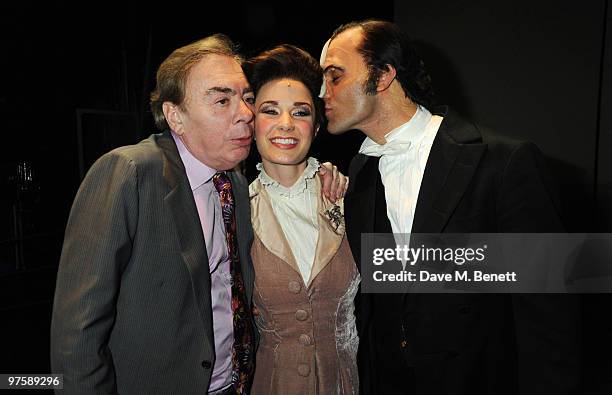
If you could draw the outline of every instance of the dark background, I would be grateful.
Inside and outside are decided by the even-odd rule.
[[[4,2],[0,7],[0,115],[4,149],[0,161],[0,373],[49,373],[49,326],[55,278],[66,219],[83,171],[100,155],[118,145],[136,142],[155,131],[147,104],[157,66],[173,49],[213,33],[224,32],[241,45],[247,56],[284,41],[299,45],[317,57],[322,45],[337,25],[356,19],[375,17],[397,21],[415,40],[432,76],[439,102],[449,104],[466,116],[511,137],[534,141],[545,154],[558,187],[569,231],[577,232],[612,232],[612,60],[611,13],[608,0],[576,2],[547,0],[535,2],[470,0],[378,1],[367,4],[324,1],[296,2],[170,2],[166,4],[108,1],[90,4],[59,1],[37,4]],[[587,295],[583,296],[586,351],[585,393],[612,393],[610,353],[612,350],[609,295]],[[334,161],[343,171],[362,140],[359,132],[336,136],[319,133],[312,152],[321,159]]]

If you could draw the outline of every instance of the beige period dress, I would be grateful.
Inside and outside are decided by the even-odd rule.
[[[354,299],[359,283],[359,275],[345,235],[342,202],[333,205],[320,195],[320,179],[308,168],[293,188],[294,193],[310,193],[313,216],[313,228],[318,230],[313,262],[306,282],[293,252],[298,252],[297,248],[292,248],[274,211],[272,200],[278,191],[268,190],[279,186],[263,172],[250,186],[251,214],[254,231],[254,241],[251,251],[255,272],[255,282],[253,300],[255,308],[255,319],[260,335],[252,394],[358,394],[358,378],[356,360],[358,341],[354,315]],[[301,213],[294,218],[283,219],[287,225],[293,221],[308,221],[308,215]]]

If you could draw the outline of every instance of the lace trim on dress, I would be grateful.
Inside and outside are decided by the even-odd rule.
[[[279,182],[275,180],[266,173],[262,163],[257,163],[256,168],[260,171],[258,178],[263,186],[281,196],[291,198],[304,193],[308,188],[318,170],[320,165],[317,159],[310,156],[307,160],[307,166],[296,182],[289,188],[282,186]]]

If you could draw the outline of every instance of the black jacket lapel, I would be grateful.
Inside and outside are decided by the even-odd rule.
[[[452,112],[448,112],[445,116],[435,139],[428,159],[418,197],[412,229],[412,233],[435,233],[442,232],[450,217],[463,195],[473,176],[475,171],[486,148],[486,144],[482,143],[482,138],[480,133],[474,125],[464,121]]]
[[[357,154],[351,162],[349,170],[349,177],[351,181],[344,201],[345,207],[347,237],[352,250],[353,255],[356,261],[360,263],[361,237],[361,233],[373,233],[375,221],[375,207],[377,187],[377,180],[379,177],[378,166],[379,158],[365,156],[361,154]]]

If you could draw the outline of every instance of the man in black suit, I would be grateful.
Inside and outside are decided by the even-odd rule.
[[[367,136],[349,168],[350,185],[345,201],[347,233],[354,256],[361,260],[361,233],[461,233],[562,232],[563,228],[551,196],[549,184],[542,170],[542,159],[535,145],[499,138],[464,120],[447,107],[433,108],[430,79],[410,42],[395,24],[382,21],[351,22],[338,28],[325,46],[321,59],[325,74],[324,98],[329,130],[333,135],[357,128]],[[567,394],[575,391],[579,382],[580,356],[578,301],[566,295],[436,294],[361,294],[356,303],[360,336],[359,363],[362,394]]]

